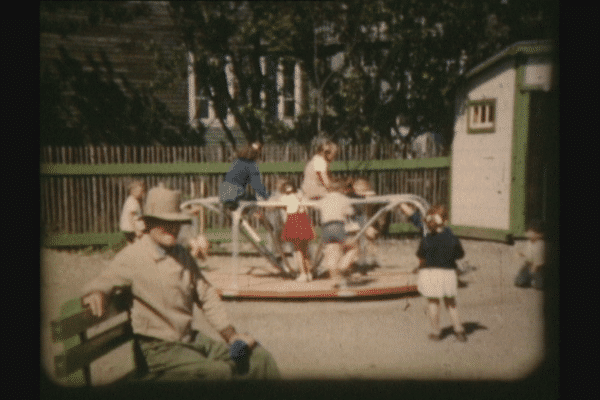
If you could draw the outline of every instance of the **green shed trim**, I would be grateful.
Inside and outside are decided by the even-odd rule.
[[[452,170],[450,169],[447,180],[447,188],[448,192],[447,196],[448,202],[447,206],[448,214],[448,221],[451,221],[452,215]],[[449,159],[450,161],[450,165],[452,160],[450,155]],[[452,155],[452,150],[451,153]]]
[[[465,78],[470,79],[472,78],[507,58],[516,56],[520,54],[525,55],[534,55],[546,53],[550,53],[552,50],[552,42],[548,40],[535,40],[533,41],[524,41],[516,43],[484,61],[473,68],[465,74]]]
[[[512,146],[511,174],[512,182],[511,181],[510,206],[509,212],[510,218],[510,231],[514,234],[519,234],[525,231],[526,178],[526,162],[528,139],[528,133],[529,111],[530,97],[529,92],[522,90],[522,86],[525,79],[525,71],[526,65],[523,60],[517,59],[516,70],[516,78],[514,108]]]

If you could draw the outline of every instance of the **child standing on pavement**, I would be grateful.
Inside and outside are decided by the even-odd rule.
[[[305,208],[300,205],[301,195],[297,190],[296,186],[290,181],[284,181],[280,187],[281,196],[280,200],[286,207],[286,219],[281,236],[282,241],[291,242],[294,246],[294,254],[297,261],[299,275],[296,280],[300,282],[307,282],[312,280],[310,261],[308,252],[309,242],[315,238],[314,228],[311,220]]]
[[[417,286],[419,292],[428,300],[428,312],[433,332],[428,335],[429,339],[436,341],[441,340],[440,319],[440,302],[442,298],[451,318],[455,334],[459,341],[466,342],[466,335],[457,310],[456,299],[458,285],[456,260],[464,257],[464,251],[460,241],[446,225],[448,217],[448,213],[446,207],[442,205],[435,205],[429,209],[424,220],[427,228],[427,232],[420,243],[417,253],[419,260],[419,265]],[[403,205],[401,209],[410,217],[410,208]]]
[[[132,243],[137,238],[141,237],[144,229],[144,224],[141,219],[142,213],[142,207],[141,209],[142,200],[146,192],[146,188],[145,183],[141,180],[135,180],[128,185],[129,195],[124,204],[120,218],[120,230],[124,233],[128,243]]]
[[[328,269],[335,288],[343,288],[348,285],[343,275],[352,264],[357,260],[358,254],[358,246],[355,240],[348,238],[345,228],[346,223],[350,217],[354,214],[354,209],[349,199],[346,195],[351,189],[350,183],[346,181],[339,181],[332,184],[330,191],[320,202],[321,217],[322,239],[325,246],[324,250],[325,264]]]
[[[546,248],[543,225],[540,221],[532,221],[529,226],[526,232],[527,239],[526,247],[524,252],[519,252],[518,255],[525,258],[525,263],[519,272],[515,279],[515,286],[524,288],[532,286],[537,289],[542,289],[542,269],[545,264],[545,254]]]

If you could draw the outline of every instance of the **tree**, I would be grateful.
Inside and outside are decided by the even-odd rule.
[[[553,30],[542,2],[513,2],[494,0],[475,2],[444,0],[425,2],[417,0],[380,0],[372,2],[345,1],[331,2],[171,2],[177,27],[181,29],[186,46],[197,56],[196,67],[205,89],[211,93],[212,100],[230,110],[248,139],[260,137],[269,121],[268,117],[253,124],[241,110],[262,110],[257,95],[268,79],[259,67],[259,56],[286,57],[301,63],[312,90],[310,106],[299,119],[294,130],[278,133],[287,137],[302,134],[298,139],[308,140],[307,130],[313,129],[312,137],[325,132],[335,138],[347,138],[357,142],[369,142],[373,137],[389,139],[397,120],[403,120],[411,129],[406,141],[419,132],[427,130],[438,131],[451,140],[455,92],[465,71],[511,43],[520,40],[549,38]],[[223,59],[231,60],[236,81],[239,85],[238,97],[231,96],[227,89]],[[340,54],[338,65],[332,65],[331,58]]]
[[[289,136],[289,129],[273,116],[277,96],[275,81],[272,74],[263,72],[261,57],[267,57],[267,69],[272,70],[274,65],[268,58],[284,55],[289,45],[282,32],[291,27],[290,14],[286,11],[290,4],[276,4],[269,2],[170,2],[173,21],[186,50],[193,55],[193,64],[198,87],[213,103],[222,128],[231,144],[236,147],[234,136],[225,120],[228,112],[232,113],[240,130],[248,141],[270,139],[270,141],[283,140]],[[174,62],[167,69],[168,73],[181,79],[187,72],[180,63]],[[235,84],[234,93],[230,92],[230,81],[227,74],[232,75]],[[261,92],[267,95],[264,104],[261,98]]]
[[[174,1],[168,3],[178,43],[167,46],[156,42],[156,65],[163,83],[186,79],[191,58],[197,79],[197,86],[214,104],[221,127],[232,145],[236,146],[234,135],[224,118],[230,112],[247,141],[255,140],[308,143],[316,136],[328,135],[332,138],[367,143],[373,140],[390,140],[401,124],[409,128],[409,134],[401,139],[407,142],[424,130],[441,133],[449,144],[452,138],[455,94],[466,71],[508,45],[521,40],[552,38],[555,32],[555,10],[540,0],[521,2],[510,0],[459,1],[455,0],[377,0],[369,2],[347,0],[318,2],[291,1],[287,2],[243,1],[198,2]],[[286,126],[276,117],[277,91],[273,73],[279,60],[300,64],[307,82],[308,101],[292,127]],[[103,10],[106,2],[94,2],[96,10]]]
[[[155,144],[176,145],[204,143],[204,127],[196,129],[190,127],[185,117],[175,115],[147,88],[133,86],[124,74],[116,72],[111,61],[103,51],[98,54],[86,54],[86,60],[76,60],[65,47],[59,47],[60,57],[42,64],[40,79],[40,116],[41,128],[40,137],[42,145],[126,144],[144,145]],[[43,33],[52,33],[67,37],[77,34],[84,34],[90,29],[108,22],[123,24],[148,15],[148,9],[145,4],[120,2],[41,2],[40,7],[40,19]]]

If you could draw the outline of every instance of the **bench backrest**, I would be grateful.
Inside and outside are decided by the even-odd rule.
[[[138,355],[134,336],[131,328],[130,311],[132,299],[130,290],[121,289],[117,291],[107,299],[106,313],[100,318],[93,316],[88,308],[82,307],[80,298],[72,299],[62,305],[59,319],[51,322],[52,338],[54,342],[62,342],[64,346],[64,353],[55,356],[55,369],[56,377],[62,382],[69,385],[97,385],[111,383],[124,377],[135,375],[137,367]]]

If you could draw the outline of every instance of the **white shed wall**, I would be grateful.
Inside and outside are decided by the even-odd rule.
[[[511,63],[505,62],[474,80],[469,87],[466,99],[461,100],[462,112],[456,117],[455,134],[452,153],[451,206],[451,224],[455,225],[508,230],[510,221],[511,158],[516,72]],[[496,129],[494,133],[467,133],[467,100],[496,99]]]

